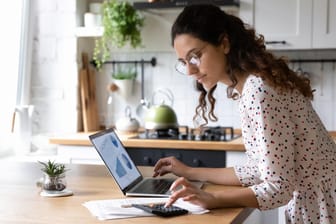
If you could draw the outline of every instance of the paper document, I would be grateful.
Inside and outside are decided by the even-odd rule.
[[[144,211],[130,206],[132,204],[141,204],[158,203],[162,203],[166,202],[169,198],[140,198],[135,198],[116,199],[106,200],[101,200],[89,201],[82,204],[89,210],[92,215],[97,217],[100,220],[116,219],[138,217],[149,216],[153,216],[153,214]],[[188,210],[192,214],[204,214],[210,211],[202,208],[202,207],[194,205],[188,202],[186,202],[180,199],[173,204],[176,206],[181,207]]]

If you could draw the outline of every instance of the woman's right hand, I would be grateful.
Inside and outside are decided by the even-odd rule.
[[[153,177],[160,176],[162,176],[166,174],[171,173],[175,174],[177,176],[183,176],[185,177],[186,172],[190,167],[184,164],[180,161],[174,157],[166,157],[159,160],[158,160],[154,167],[154,172]]]

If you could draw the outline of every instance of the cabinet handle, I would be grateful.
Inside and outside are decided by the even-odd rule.
[[[148,156],[144,156],[143,159],[144,164],[149,165],[151,165],[152,161],[152,159]]]
[[[280,44],[284,45],[288,43],[284,40],[282,41],[265,41],[266,46],[267,45],[276,44]]]
[[[199,167],[201,165],[201,161],[199,159],[195,158],[192,160],[192,162],[195,167]]]

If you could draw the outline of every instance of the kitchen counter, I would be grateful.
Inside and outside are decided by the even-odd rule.
[[[133,138],[137,134],[130,134],[126,135],[124,134],[118,134],[125,147],[142,147],[144,148],[148,147],[153,148],[164,148],[187,149],[206,149],[210,151],[212,150],[229,151],[246,151],[241,137],[228,142],[210,141],[192,141],[182,140],[148,139],[139,139]],[[90,135],[95,133],[91,132],[89,133],[72,133],[55,136],[49,138],[49,142],[53,144],[61,145],[82,146],[90,146],[92,145],[88,137]],[[336,131],[329,131],[329,134],[336,140]]]
[[[72,164],[68,166],[67,178],[68,188],[74,192],[73,196],[67,197],[49,198],[39,196],[40,190],[36,185],[36,181],[42,176],[39,163],[25,163],[1,162],[0,167],[3,170],[10,170],[10,172],[3,172],[0,182],[1,186],[0,195],[2,203],[0,203],[0,223],[20,223],[24,224],[37,223],[56,223],[60,224],[71,223],[118,223],[122,224],[130,223],[145,224],[157,223],[168,224],[172,223],[181,224],[194,223],[192,224],[205,223],[242,223],[253,211],[253,209],[245,208],[231,208],[215,209],[203,215],[190,215],[168,218],[154,217],[144,217],[124,219],[120,219],[103,222],[92,216],[90,212],[81,204],[91,200],[103,200],[117,198],[125,198],[104,166],[94,165],[79,165]],[[208,191],[225,190],[229,190],[235,187],[206,184],[204,189]],[[145,176],[149,175],[145,167],[138,167]]]
[[[242,164],[246,162],[245,148],[241,137],[228,142],[218,141],[200,141],[152,139],[145,139],[131,138],[135,135],[126,135],[118,134],[119,137],[136,165],[143,166],[153,166],[161,157],[174,156],[186,164],[195,167],[227,167]],[[50,138],[50,143],[57,144],[58,146],[58,155],[65,157],[71,162],[86,163],[94,163],[101,162],[99,156],[93,148],[88,137],[91,133],[86,133],[64,134]],[[336,132],[333,131],[329,134],[335,139],[336,137]]]
[[[240,137],[231,141],[226,142],[222,141],[199,141],[177,140],[155,139],[141,139],[131,138],[137,135],[135,134],[127,134],[129,135],[121,134],[117,134],[123,143],[125,147],[150,148],[169,148],[180,149],[201,150],[205,149],[209,151],[215,150],[226,151],[224,150],[235,151],[245,151],[244,144],[243,146],[242,138]],[[95,132],[90,133],[77,133],[65,134],[57,136],[50,137],[49,142],[53,144],[61,145],[84,146],[90,146],[92,145],[88,137]]]

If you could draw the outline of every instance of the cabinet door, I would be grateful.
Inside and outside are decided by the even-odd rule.
[[[267,46],[270,49],[306,49],[311,47],[311,30],[312,8],[312,0],[254,0],[254,26],[259,34],[264,35]]]
[[[313,48],[336,48],[336,0],[314,0],[313,3]]]

